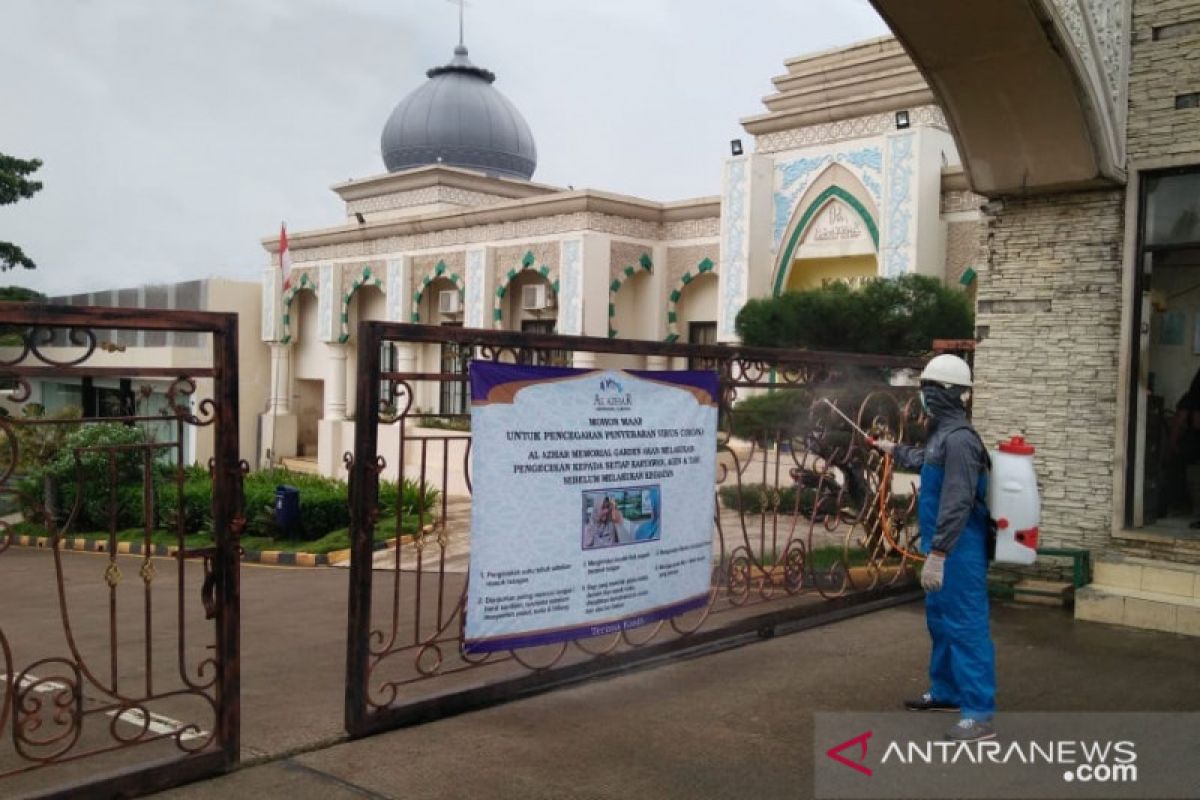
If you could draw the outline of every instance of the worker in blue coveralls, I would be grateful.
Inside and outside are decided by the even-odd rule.
[[[920,581],[926,593],[926,621],[932,641],[929,689],[919,698],[906,701],[906,708],[915,711],[960,712],[960,720],[945,736],[955,741],[973,741],[993,738],[995,682],[994,649],[990,634],[986,573],[988,566],[988,512],[985,499],[990,460],[982,441],[966,417],[966,403],[973,383],[969,365],[955,355],[938,355],[927,364],[920,377],[921,401],[930,423],[924,448],[874,440],[875,447],[894,456],[897,468],[920,471],[918,514],[921,553],[926,554]]]

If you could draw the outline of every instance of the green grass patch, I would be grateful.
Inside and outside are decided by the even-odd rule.
[[[808,563],[815,569],[827,569],[833,566],[845,563],[848,567],[865,566],[869,562],[868,552],[861,548],[853,548],[847,549],[836,546],[826,546],[815,549],[809,553]]]
[[[807,552],[806,566],[816,570],[827,570],[832,566],[844,564],[849,567],[868,565],[869,559],[868,551],[861,548],[851,548],[847,550],[837,545],[829,545]],[[775,553],[769,553],[764,556],[762,563],[764,567],[771,567],[780,563],[780,555]]]

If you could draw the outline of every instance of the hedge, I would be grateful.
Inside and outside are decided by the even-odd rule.
[[[84,468],[77,473],[74,448],[142,443],[142,432],[130,426],[104,423],[83,428],[69,436],[60,456],[22,479],[18,486],[21,512],[30,522],[45,523],[43,509],[46,483],[50,484],[56,497],[56,526],[65,526],[82,475],[83,500],[69,527],[76,532],[107,530],[114,521],[118,530],[145,526],[142,455],[136,451],[120,452],[116,458],[118,483],[114,494],[111,486],[108,453],[98,452],[81,453],[80,462]],[[274,522],[274,506],[277,486],[290,485],[300,490],[300,527],[290,538],[309,542],[350,525],[347,483],[339,480],[278,470],[264,470],[248,474],[243,481],[244,514],[247,521],[244,537],[289,538]],[[206,469],[196,466],[183,468],[182,503],[176,467],[159,463],[152,467],[153,527],[174,531],[182,512],[184,530],[189,533],[211,532],[212,480]],[[403,486],[387,481],[380,483],[381,516],[402,513],[415,519],[421,512],[428,521],[437,514],[440,492],[427,486],[423,495],[418,484],[406,479]]]

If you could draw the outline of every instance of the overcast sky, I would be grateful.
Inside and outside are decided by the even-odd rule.
[[[425,80],[424,69],[449,61],[457,36],[457,8],[448,0],[4,0],[0,5],[0,153],[42,159],[44,189],[31,200],[0,208],[0,239],[21,244],[39,268],[0,273],[0,285],[14,283],[54,294],[220,275],[256,279],[268,259],[259,242],[286,219],[291,231],[339,224],[344,212],[330,184],[382,173],[378,136],[394,105]],[[473,62],[497,72],[496,86],[523,112],[537,141],[539,164],[533,180],[667,200],[719,193],[720,167],[731,138],[743,137],[738,118],[762,112],[761,100],[789,57],[887,33],[867,0],[468,0],[465,39]]]

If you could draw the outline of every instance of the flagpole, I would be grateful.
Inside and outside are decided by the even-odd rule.
[[[276,352],[272,354],[273,370],[272,394],[270,399],[271,417],[270,467],[274,468],[277,460],[276,437],[279,397],[279,386],[282,358],[281,360]],[[279,298],[274,298],[273,303],[281,299],[283,294],[286,290],[286,284],[289,276],[284,273],[285,265],[284,260],[287,249],[286,222],[281,222],[281,229],[279,264],[279,268],[281,276],[281,294]],[[275,347],[287,347],[286,343],[275,342]],[[272,331],[273,336],[276,331]]]

